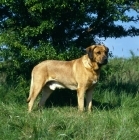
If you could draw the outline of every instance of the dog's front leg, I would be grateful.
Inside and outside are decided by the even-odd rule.
[[[77,92],[78,106],[78,110],[82,112],[84,109],[84,101],[85,89],[83,88],[79,88],[78,87]]]
[[[88,91],[87,89],[86,96],[86,110],[90,111],[91,113],[92,105],[92,93],[93,89],[89,89]]]

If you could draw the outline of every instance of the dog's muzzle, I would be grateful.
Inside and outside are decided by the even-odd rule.
[[[108,62],[108,57],[105,56],[102,60],[100,64],[103,65],[107,64]]]

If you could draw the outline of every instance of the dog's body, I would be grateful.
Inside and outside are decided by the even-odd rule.
[[[84,110],[84,97],[86,94],[86,106],[88,110],[91,110],[92,104],[92,91],[99,78],[100,68],[103,65],[107,63],[108,53],[108,48],[102,45],[94,45],[86,49],[88,54],[81,57],[81,58],[70,61],[66,61],[48,60],[42,62],[36,66],[34,68],[32,72],[32,77],[30,90],[30,94],[27,100],[29,102],[28,107],[28,109],[29,113],[32,109],[33,104],[40,91],[42,90],[42,97],[39,103],[40,106],[44,106],[45,102],[48,98],[54,89],[59,88],[67,88],[73,90],[77,90],[78,106],[79,110],[82,111]]]

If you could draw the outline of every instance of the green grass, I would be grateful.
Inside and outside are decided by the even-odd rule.
[[[121,59],[116,59],[110,60],[109,64],[106,66],[102,76],[93,94],[93,111],[90,113],[86,112],[82,113],[78,112],[76,102],[71,103],[71,99],[75,101],[75,94],[68,91],[64,94],[65,90],[63,91],[58,91],[51,96],[46,105],[47,107],[40,111],[34,109],[29,115],[27,112],[27,105],[25,102],[27,94],[29,87],[25,88],[18,85],[16,88],[1,85],[0,88],[0,139],[3,140],[62,140],[139,140],[139,57],[135,57],[130,59],[125,60]],[[68,98],[63,104],[63,99],[67,94]],[[57,94],[57,92],[62,92],[61,94]],[[69,92],[71,96],[69,100]],[[34,103],[37,104],[37,101]]]

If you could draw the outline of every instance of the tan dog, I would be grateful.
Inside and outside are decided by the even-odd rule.
[[[32,72],[32,77],[31,82],[30,93],[27,102],[29,102],[28,107],[28,111],[31,112],[34,101],[42,89],[42,96],[39,103],[40,106],[44,106],[45,102],[53,91],[57,88],[67,88],[73,90],[77,90],[78,105],[78,109],[81,111],[85,110],[84,109],[84,97],[86,94],[86,108],[90,111],[91,111],[92,105],[92,91],[99,78],[101,66],[107,63],[108,57],[108,48],[102,45],[93,45],[87,48],[86,47],[87,54],[78,59],[77,59],[70,61],[69,61],[47,60],[42,62],[35,66]]]

